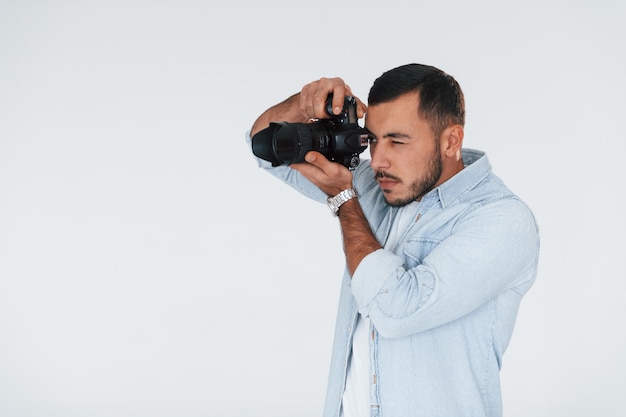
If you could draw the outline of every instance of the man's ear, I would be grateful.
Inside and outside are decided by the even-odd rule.
[[[462,143],[463,145],[464,130],[463,126],[457,124],[450,126],[444,130],[441,140],[442,154],[449,157],[457,157],[461,155]]]

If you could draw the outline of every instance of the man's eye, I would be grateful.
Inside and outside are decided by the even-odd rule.
[[[360,137],[362,147],[363,146],[366,146],[375,144],[376,140],[377,139],[369,135],[361,135],[361,139]]]

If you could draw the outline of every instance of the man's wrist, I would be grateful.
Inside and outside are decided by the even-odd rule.
[[[354,198],[358,198],[358,194],[354,188],[347,188],[336,195],[332,197],[327,198],[327,203],[329,208],[335,217],[337,216],[340,208],[343,204],[350,200]]]

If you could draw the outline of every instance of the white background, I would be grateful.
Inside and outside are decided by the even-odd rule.
[[[71,1],[0,0],[0,415],[4,417],[314,416],[321,415],[343,258],[338,224],[325,207],[308,201],[256,167],[243,136],[259,113],[321,76],[342,76],[365,101],[371,82],[385,70],[411,61],[435,65],[455,76],[465,91],[467,107],[466,146],[486,150],[498,175],[533,208],[541,226],[542,248],[538,280],[522,303],[518,323],[501,371],[506,417],[606,417],[626,415],[626,346],[625,187],[626,2],[615,0],[456,1],[452,2],[372,1]]]

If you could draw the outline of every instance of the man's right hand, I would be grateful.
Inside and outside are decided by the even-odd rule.
[[[271,107],[258,117],[249,133],[251,137],[263,129],[269,126],[269,122],[282,121],[292,123],[304,123],[314,119],[324,119],[330,117],[326,112],[326,101],[329,94],[333,94],[332,107],[334,114],[339,114],[342,110],[345,96],[349,95],[353,95],[349,86],[340,78],[322,78],[305,85],[300,92],[290,97],[284,101]],[[358,118],[362,118],[366,111],[366,105],[359,99],[355,97],[357,104],[357,114]]]
[[[322,78],[304,86],[300,93],[300,111],[309,119],[319,119],[328,118],[329,116],[326,112],[326,101],[329,94],[333,94],[332,107],[333,113],[336,115],[340,114],[343,108],[344,100],[345,96],[352,96],[353,94],[349,86],[340,78]],[[355,97],[357,102],[357,114],[358,118],[362,118],[366,111],[366,106],[361,100]]]

